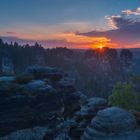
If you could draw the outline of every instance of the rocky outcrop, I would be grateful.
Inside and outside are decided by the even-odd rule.
[[[3,56],[2,58],[1,67],[1,71],[6,74],[14,74],[14,66],[12,58],[7,56]]]
[[[64,73],[56,68],[42,67],[31,67],[26,70],[22,76],[19,76],[17,81],[16,77],[12,77],[7,78],[1,77],[0,80],[2,79],[7,84],[3,84],[3,82],[0,82],[0,90],[1,90],[0,95],[0,137],[6,135],[10,133],[18,130],[30,128],[38,126],[46,126],[50,128],[54,128],[65,119],[72,116],[80,107],[80,97],[79,93],[73,84],[68,76],[66,77]],[[35,78],[28,79],[28,75],[31,75]],[[7,86],[5,88],[1,88],[1,87]],[[24,82],[20,82],[24,79]],[[23,77],[26,75],[26,78]]]
[[[14,84],[15,78],[12,76],[1,76],[0,79],[0,94],[6,93],[9,92],[14,85],[15,83]]]
[[[34,79],[42,79],[49,78],[54,81],[58,81],[63,77],[64,73],[63,74],[62,70],[55,68],[50,67],[36,66],[30,66],[32,67],[28,67],[25,71],[24,74],[27,74],[32,75],[36,78]]]
[[[84,118],[88,117],[86,118],[92,118],[96,115],[98,111],[103,109],[107,107],[107,100],[103,98],[96,97],[92,97],[94,98],[91,98],[88,100],[86,105],[81,107],[81,110],[75,114],[80,117]]]
[[[36,127],[34,128],[26,129],[17,131],[10,134],[4,137],[1,137],[0,140],[42,140],[44,136],[48,133],[49,133],[50,130],[46,127]]]
[[[103,98],[98,97],[95,97],[88,99],[86,104],[81,107],[80,111],[77,112],[74,117],[77,123],[71,130],[71,134],[73,138],[74,137],[76,139],[80,139],[80,138],[83,133],[85,129],[90,123],[93,117],[95,117],[98,111],[103,109],[107,108],[108,104],[107,106],[107,100]]]
[[[85,96],[74,87],[75,80],[71,78],[60,70],[55,68],[45,67],[30,67],[22,74],[18,76],[12,76],[0,77],[0,140],[81,140],[140,140],[140,129],[137,124],[139,121],[139,114],[134,112],[135,116],[129,112],[120,108],[114,107],[108,108],[107,100],[103,98],[95,97],[91,98],[87,100]]]
[[[136,120],[140,127],[140,112],[136,112],[137,111],[133,112],[134,116],[135,114]]]
[[[89,126],[85,131],[81,139],[82,140],[140,140],[140,127],[139,129],[135,119],[134,115],[127,111],[123,109],[115,107],[111,107],[98,112],[96,117],[94,118]]]
[[[50,84],[46,84],[46,82],[41,80],[34,80],[30,82],[24,86],[23,85],[24,90],[25,90],[31,93],[47,93],[50,92],[48,93],[53,92],[54,89],[53,88]]]

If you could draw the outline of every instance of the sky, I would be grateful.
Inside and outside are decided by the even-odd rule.
[[[45,47],[65,46],[72,48],[86,48],[104,46],[123,48],[127,47],[136,48],[140,48],[140,0],[1,0],[0,9],[0,38],[8,42],[12,41],[16,41],[23,44],[30,43],[39,42]]]

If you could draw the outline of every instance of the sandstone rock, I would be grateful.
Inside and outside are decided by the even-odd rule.
[[[107,107],[107,100],[103,98],[96,97],[92,97],[94,98],[91,98],[88,100],[86,105],[81,107],[81,110],[79,112],[78,111],[76,115],[83,118],[87,117],[91,117],[95,116],[98,111]]]
[[[134,115],[127,111],[123,109],[116,107],[111,107],[98,112],[96,117],[94,118],[89,126],[85,131],[81,139],[82,140],[140,140],[140,128],[138,128]]]
[[[65,121],[64,122],[57,126],[58,131],[59,130],[56,137],[54,137],[54,140],[72,140],[70,136],[70,132],[71,126],[72,128],[75,124],[76,126],[76,123],[74,119],[69,119]]]
[[[16,79],[12,76],[3,76],[1,77],[0,78],[0,82],[14,82],[15,80]]]
[[[43,136],[44,137],[46,133],[50,131],[47,127],[37,127],[28,129],[20,130],[19,130],[8,135],[4,137],[0,137],[0,140],[43,140]]]
[[[5,92],[9,95],[1,97],[3,96],[0,93],[0,136],[4,136],[9,134],[18,130],[35,127],[38,126],[47,126],[51,128],[55,128],[58,124],[62,122],[63,119],[67,119],[67,117],[70,117],[74,115],[76,111],[80,108],[80,97],[74,85],[70,84],[70,88],[69,85],[60,85],[58,79],[52,75],[56,76],[56,74],[60,71],[55,68],[49,68],[43,67],[39,68],[39,70],[35,68],[31,68],[28,72],[37,76],[36,79],[23,83],[22,82],[17,84],[16,82],[14,83],[11,79],[12,83],[11,81],[8,86],[8,90]],[[9,91],[9,87],[14,84],[13,83],[17,86],[14,91],[11,87]],[[48,74],[49,74],[55,79],[51,79]],[[19,90],[17,90],[17,87],[22,88]],[[64,75],[64,73],[60,72],[61,75]],[[2,86],[0,84],[0,90]],[[71,90],[71,86],[73,90]],[[66,80],[69,81],[69,79]],[[62,79],[64,78],[63,76]]]
[[[35,93],[39,93],[46,92],[47,93],[51,91],[52,90],[53,90],[52,86],[47,84],[45,84],[47,83],[41,80],[35,80],[29,83],[24,86],[24,90],[27,90],[28,92]]]
[[[98,111],[107,107],[107,100],[103,98],[95,97],[88,99],[86,104],[82,106],[80,111],[78,111],[74,117],[77,122],[77,126],[71,130],[72,135],[71,133],[71,135],[76,139],[80,139],[80,138],[84,131],[87,126],[88,126],[92,119],[96,115]]]
[[[135,115],[137,122],[139,125],[140,127],[140,112],[136,112],[136,111],[132,113]]]
[[[56,79],[56,81],[62,78],[62,71],[56,68],[49,67],[35,66],[30,66],[32,67],[28,67],[25,71],[24,73],[27,74],[32,74],[35,78],[39,79],[50,78],[55,81]]]
[[[72,93],[76,91],[76,88],[74,86],[74,80],[73,79],[65,78],[63,79],[61,79],[58,84],[59,87],[63,90],[68,93],[71,92],[69,93],[73,92]]]
[[[55,140],[72,140],[69,136],[67,131],[63,131],[63,132],[59,134],[56,138],[53,139]]]
[[[19,85],[15,83],[15,78],[12,76],[3,76],[1,77],[0,78],[0,94],[6,93],[6,94],[10,92],[10,93],[15,92],[15,89],[21,88],[18,86]]]

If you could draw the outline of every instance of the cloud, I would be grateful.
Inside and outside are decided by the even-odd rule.
[[[112,27],[112,28],[117,29],[123,28],[121,29],[126,28],[129,26],[129,27],[134,25],[136,22],[134,19],[130,19],[123,16],[118,15],[114,15],[106,18],[110,21],[109,22]]]
[[[78,21],[67,21],[63,23],[52,24],[46,25],[39,25],[27,23],[18,23],[18,24],[11,27],[12,28],[1,29],[0,35],[3,36],[8,36],[10,35],[17,38],[24,39],[38,40],[53,39],[53,38],[56,34],[65,33],[74,32],[78,32],[83,31],[81,32],[90,31],[93,26],[92,23],[88,22]]]
[[[19,26],[12,27],[12,29],[6,29],[10,31],[11,32],[8,32],[4,30],[1,33],[1,38],[2,38],[6,41],[10,42],[12,41],[16,41],[20,43],[21,44],[25,44],[26,42],[30,44],[32,44],[36,42],[36,41],[43,45],[44,47],[48,47],[65,46],[70,47],[83,48],[96,47],[96,45],[100,43],[105,44],[109,44],[111,40],[105,37],[91,37],[75,34],[78,32],[83,31],[83,32],[91,30],[93,26],[92,23],[87,22],[75,21],[70,21],[68,22],[60,23],[56,25],[46,25],[42,26],[38,25],[30,25],[23,24]]]
[[[104,45],[108,44],[112,45],[110,43],[110,39],[109,39],[105,37],[91,37],[80,35],[78,35],[74,33],[62,33],[58,34],[54,34],[52,38],[54,39],[38,40],[37,42],[41,44],[45,47],[47,48],[48,47],[54,47],[58,46],[74,48],[86,48],[97,47],[98,44],[102,44]],[[6,42],[10,43],[12,41],[17,42],[21,44],[34,44],[36,41],[36,40],[23,39],[15,37],[9,36],[1,36],[0,38],[1,38]]]
[[[128,15],[134,15],[139,16],[140,14],[140,8],[135,9],[137,10],[123,10],[122,13]]]
[[[129,10],[121,11],[123,12],[119,15],[116,15],[105,17],[107,20],[112,29],[104,31],[96,31],[94,30],[90,32],[80,33],[77,34],[82,35],[93,37],[98,37],[102,36],[103,37],[110,38],[112,42],[114,42],[118,44],[118,47],[122,47],[133,46],[133,44],[137,44],[137,42],[140,42],[140,15],[137,13],[140,13],[140,8],[136,8],[138,9],[134,11]],[[132,15],[133,13],[133,16],[130,16],[130,14]]]
[[[52,25],[37,25],[21,23],[22,24],[16,25],[11,29],[1,30],[0,35],[3,36],[13,37],[19,41],[23,42],[27,41],[32,42],[37,41],[47,47],[54,46],[61,46],[76,47],[76,48],[80,47],[84,48],[92,46],[96,46],[96,45],[101,43],[105,45],[112,46],[116,47],[139,46],[140,38],[140,8],[135,9],[137,10],[124,10],[118,15],[107,16],[105,17],[107,20],[110,27],[110,28],[111,29],[102,31],[96,30],[92,30],[94,26],[93,23],[89,22],[77,21],[67,21],[63,23],[59,23]],[[11,32],[6,32],[9,31]]]
[[[11,35],[16,35],[16,32],[11,31],[7,31],[6,34]]]

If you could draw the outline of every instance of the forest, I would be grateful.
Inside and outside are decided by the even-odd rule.
[[[115,139],[120,134],[124,137],[136,138],[138,140],[140,130],[137,125],[140,124],[140,75],[135,68],[138,67],[138,53],[137,55],[133,49],[118,49],[107,47],[81,50],[83,49],[70,49],[66,47],[45,48],[38,43],[31,45],[27,44],[25,45],[21,45],[16,42],[7,43],[0,39],[0,140],[79,140],[92,140],[92,135],[98,140],[104,139],[103,133],[107,139],[113,136],[107,135],[112,132]],[[120,136],[119,140],[123,140]],[[98,131],[103,134],[98,134]],[[114,124],[112,127],[112,121]]]

